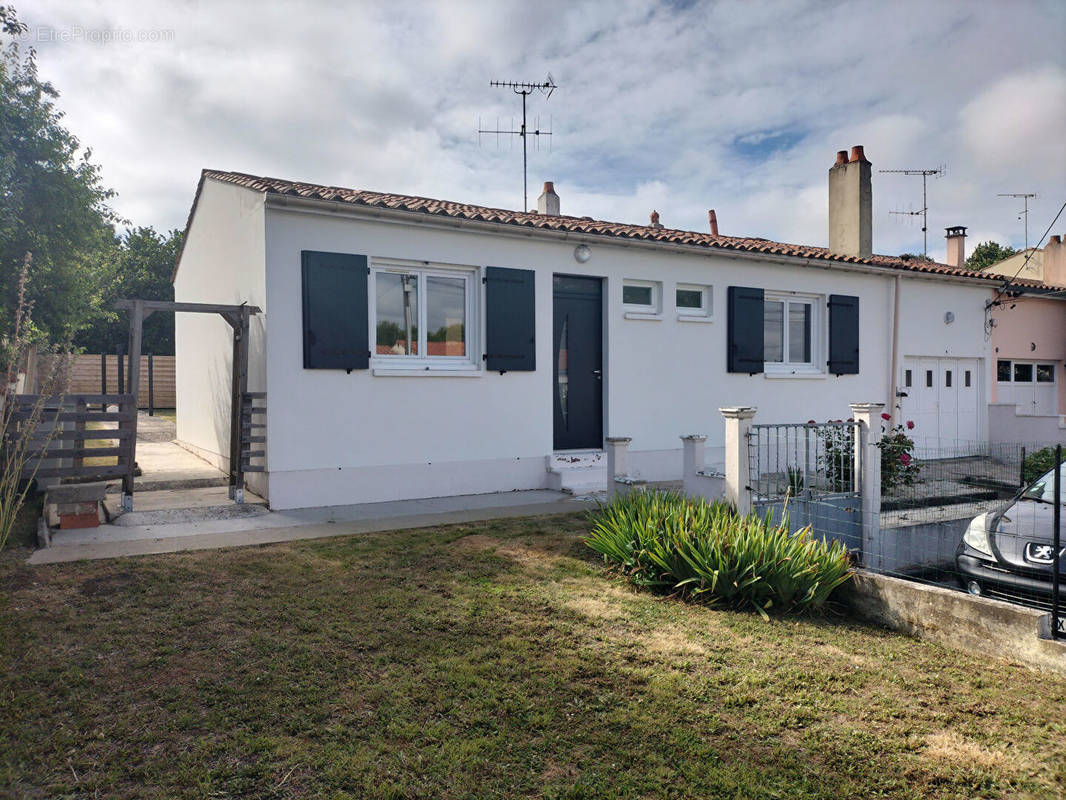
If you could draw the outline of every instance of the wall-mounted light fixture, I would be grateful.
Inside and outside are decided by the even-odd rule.
[[[944,320],[945,324],[951,324],[955,319],[955,314],[951,311],[947,311],[944,316]]]
[[[574,257],[577,262],[583,264],[589,261],[591,257],[591,250],[586,244],[580,244],[574,248]]]

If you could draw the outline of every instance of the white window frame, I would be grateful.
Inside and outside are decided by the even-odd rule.
[[[480,329],[478,267],[421,261],[417,262],[395,259],[373,258],[370,265],[369,308],[369,338],[371,354],[371,367],[375,375],[389,374],[404,375],[475,373],[481,373],[478,345],[478,333]],[[418,306],[419,354],[377,354],[377,276],[382,273],[418,275]],[[465,282],[464,356],[430,356],[427,351],[428,339],[426,277],[462,278]]]
[[[713,318],[713,286],[703,284],[677,283],[674,290],[675,294],[674,300],[678,320],[684,322],[710,322]],[[698,291],[701,295],[701,305],[698,309],[677,307],[677,291]]]
[[[622,305],[625,319],[661,319],[662,311],[662,283],[657,281],[630,279],[622,279]],[[643,304],[627,304],[624,300],[625,287],[632,287],[649,288],[651,292],[651,303],[647,305]]]
[[[784,304],[782,339],[782,356],[784,360],[780,362],[772,362],[764,359],[764,374],[771,377],[795,376],[800,377],[826,376],[826,350],[828,338],[826,304],[826,297],[822,295],[796,292],[778,291],[767,291],[764,295],[764,304],[770,302],[780,302]],[[811,308],[811,360],[807,362],[791,362],[787,360],[789,351],[788,328],[788,311],[787,304],[798,302],[808,304]]]
[[[997,383],[1004,384],[1031,386],[1052,386],[1058,383],[1058,367],[1056,362],[1047,359],[1041,360],[999,358],[996,365],[997,377]],[[1032,379],[1028,381],[1017,381],[1014,377],[1016,364],[1032,365]],[[1053,381],[1038,381],[1038,370],[1040,366],[1052,366]],[[999,379],[998,370],[1000,361],[1005,361],[1010,365],[1009,372],[1009,379],[1005,380]]]

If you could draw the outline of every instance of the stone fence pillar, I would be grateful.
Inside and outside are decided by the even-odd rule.
[[[750,466],[749,445],[749,436],[757,408],[752,407],[727,407],[719,409],[725,420],[725,499],[732,503],[741,515],[747,515],[752,509],[751,491],[749,487]]]
[[[855,441],[855,471],[858,485],[857,489],[861,492],[863,541],[862,564],[867,567],[877,568],[878,544],[880,540],[881,480],[881,451],[879,444],[882,438],[882,413],[885,407],[885,403],[851,403],[852,416],[858,424]]]
[[[607,491],[608,499],[612,499],[617,493],[617,479],[628,477],[628,447],[631,441],[631,437],[609,437],[605,438],[606,445],[607,467]]]

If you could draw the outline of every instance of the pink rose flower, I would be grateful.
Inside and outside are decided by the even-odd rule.
[[[910,430],[914,429],[915,426],[913,421],[907,420],[906,425],[907,429]]]
[[[887,413],[883,413],[882,412],[881,417],[883,420],[890,421],[891,419],[891,415]]]
[[[905,465],[909,465],[911,461],[911,457],[906,453],[901,453],[899,459],[901,463]]]
[[[815,420],[811,419],[806,423],[809,425],[813,425],[817,424]]]

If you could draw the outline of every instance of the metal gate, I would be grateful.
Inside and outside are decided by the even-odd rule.
[[[838,539],[856,555],[861,554],[863,535],[861,491],[861,450],[856,445],[862,429],[858,422],[787,424],[757,424],[752,426],[749,436],[749,486],[754,510],[762,514],[769,513],[776,523],[786,518],[790,530],[796,531],[809,526],[815,534],[825,539]]]

